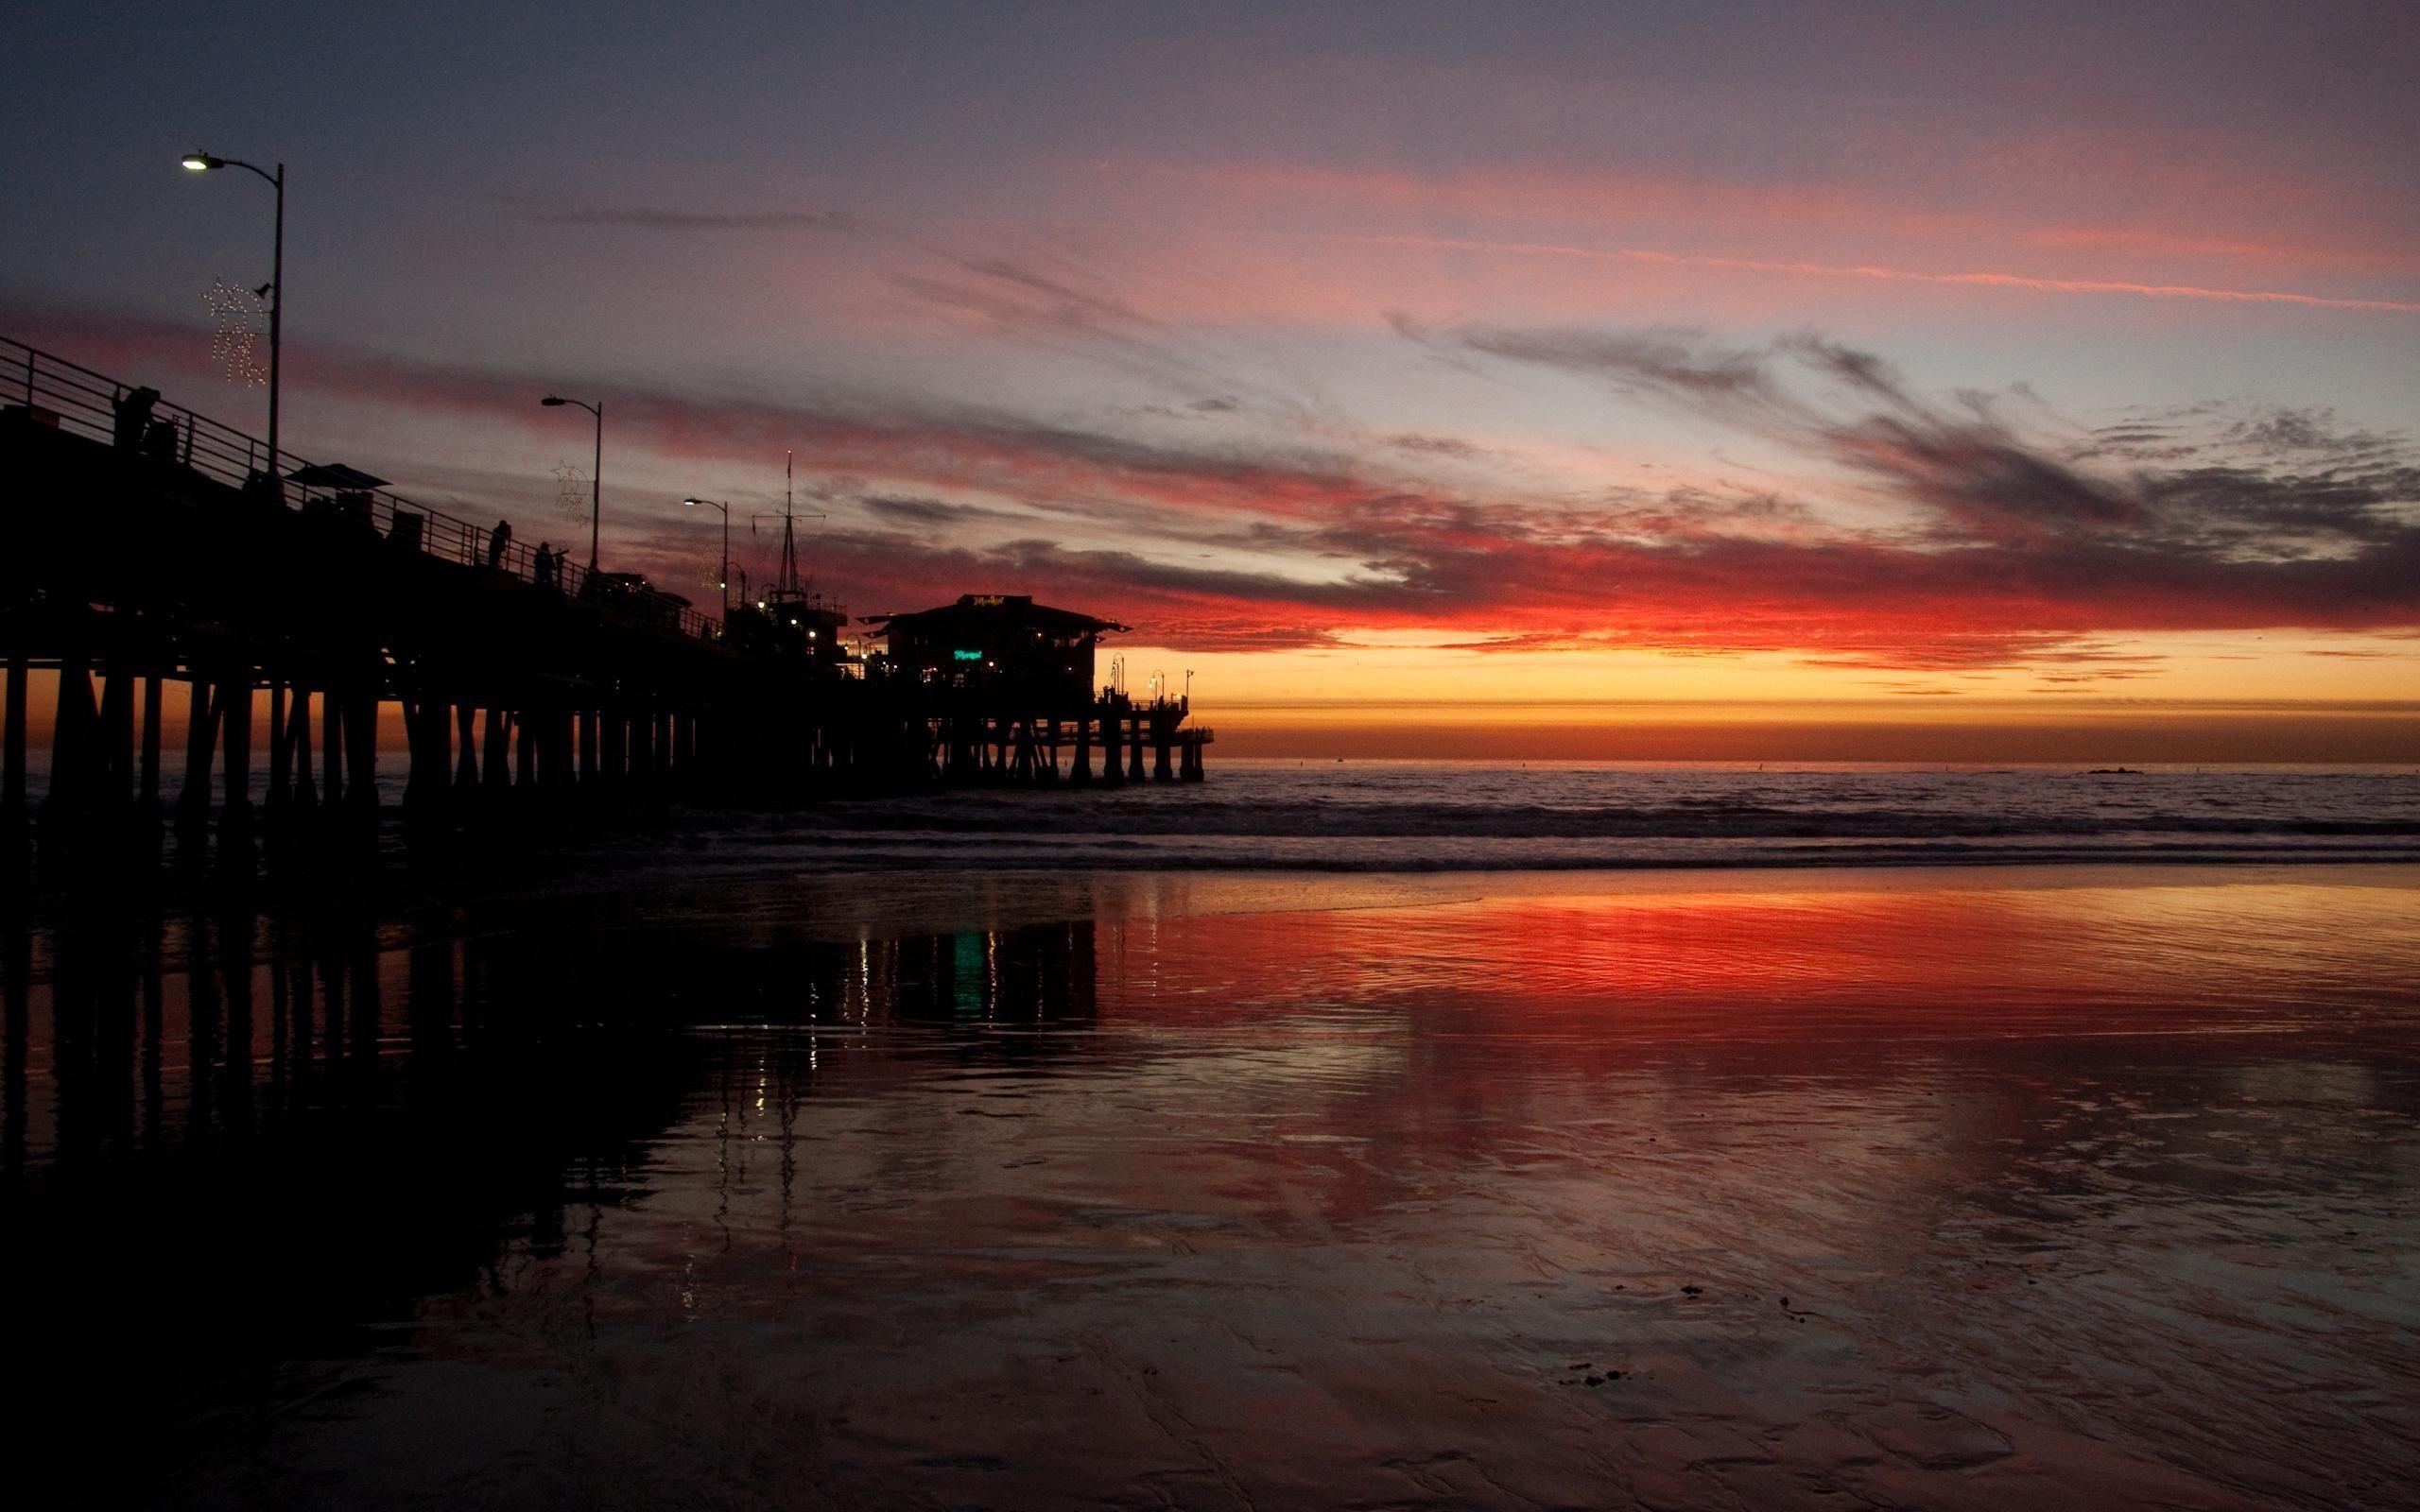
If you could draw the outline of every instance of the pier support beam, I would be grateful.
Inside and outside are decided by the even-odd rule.
[[[251,670],[248,667],[220,684],[221,722],[223,739],[224,790],[217,840],[217,861],[224,871],[248,871],[253,860],[257,823],[250,792],[252,708]]]
[[[26,653],[12,650],[8,659],[4,699],[0,699],[0,888],[24,874],[28,850],[27,769],[26,753],[29,668]]]
[[[192,848],[196,856],[207,829],[212,801],[212,766],[217,708],[211,685],[199,668],[188,668],[188,722],[185,767],[175,809],[174,822],[181,846]]]
[[[466,701],[456,706],[455,715],[457,730],[454,786],[458,792],[468,792],[475,788],[477,781],[477,762],[475,730],[475,709]]]
[[[498,791],[510,785],[510,776],[508,761],[506,714],[502,709],[491,706],[485,710],[484,728],[482,784],[489,791]]]
[[[331,812],[337,810],[343,796],[341,721],[341,699],[337,689],[332,685],[323,691],[321,719],[321,799]]]
[[[1104,786],[1122,786],[1125,781],[1124,760],[1119,732],[1119,726],[1114,705],[1104,705],[1098,713],[1104,758],[1100,781]]]
[[[88,654],[80,644],[66,651],[60,660],[52,731],[52,754],[49,787],[35,817],[46,868],[73,852],[100,782],[93,770],[96,718],[91,687]]]
[[[109,658],[99,713],[96,773],[101,779],[98,808],[105,815],[108,827],[114,831],[133,801],[135,779],[134,677],[121,657],[113,654]]]
[[[653,775],[652,719],[642,708],[628,711],[625,719],[625,776],[630,786],[643,791],[650,784]]]
[[[162,818],[161,794],[162,721],[164,709],[163,678],[155,673],[143,678],[142,720],[137,820],[148,837],[148,843],[156,858],[157,836]]]
[[[1075,785],[1089,785],[1094,780],[1092,754],[1092,716],[1089,710],[1078,714],[1075,723],[1075,740],[1072,763],[1068,775],[1069,782]]]
[[[362,845],[375,844],[378,813],[376,737],[380,677],[374,672],[349,681],[342,695],[342,719],[348,783],[344,823],[353,839]]]
[[[299,684],[293,691],[293,701],[285,736],[292,773],[291,805],[297,816],[309,816],[315,812],[317,800],[313,773],[312,738],[312,693]]]
[[[284,679],[272,679],[269,685],[269,774],[266,803],[266,836],[272,846],[283,844],[289,805],[292,772],[289,737],[287,690]]]
[[[451,753],[447,729],[448,713],[445,704],[434,695],[424,679],[417,690],[404,700],[409,759],[405,797],[406,815],[417,835],[441,817],[450,772]]]
[[[618,788],[624,774],[628,727],[624,712],[618,708],[607,707],[598,711],[598,772],[603,785],[609,792]]]

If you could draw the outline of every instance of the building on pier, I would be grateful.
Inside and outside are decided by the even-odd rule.
[[[987,709],[1067,717],[1089,706],[1095,697],[1096,652],[1102,634],[1125,632],[1129,627],[1082,613],[1036,604],[1029,594],[962,594],[954,604],[917,612],[868,615],[861,622],[877,627],[886,640],[888,675],[959,693]]]
[[[1159,697],[1144,703],[1098,685],[1095,662],[1101,636],[1129,630],[1116,622],[1036,603],[1028,594],[963,594],[953,604],[921,611],[864,616],[888,644],[874,681],[886,695],[914,709],[930,740],[925,758],[931,777],[944,782],[1123,782],[1147,779],[1146,749],[1153,754],[1148,776],[1162,780],[1201,781],[1202,748],[1213,737],[1208,730],[1184,728],[1189,699]],[[1102,754],[1097,779],[1094,753],[1097,744]]]

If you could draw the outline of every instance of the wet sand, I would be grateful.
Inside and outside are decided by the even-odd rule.
[[[176,1506],[2403,1506],[2420,1475],[2420,868],[1331,878],[1092,874],[666,881],[644,889],[536,890],[383,928],[238,919],[126,939],[38,941],[13,996],[9,1114],[11,1292],[50,1298],[31,1355],[62,1403],[109,1400],[127,1435],[113,1457],[33,1456],[61,1494]]]

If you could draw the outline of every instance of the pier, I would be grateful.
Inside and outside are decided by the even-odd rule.
[[[0,885],[23,878],[32,861],[67,880],[123,878],[157,865],[168,834],[184,861],[246,877],[263,855],[323,867],[357,866],[375,851],[383,819],[399,817],[405,841],[432,844],[537,819],[568,826],[639,806],[790,802],[942,783],[1093,784],[1201,780],[1210,731],[1187,725],[1189,698],[1139,698],[1094,687],[1093,647],[1113,624],[1071,615],[1092,627],[1050,641],[1053,677],[1029,676],[1030,641],[992,644],[985,666],[955,660],[938,676],[911,633],[920,619],[1028,613],[1036,606],[1013,595],[969,595],[946,610],[870,617],[893,648],[852,662],[835,652],[841,615],[824,605],[812,640],[779,602],[735,610],[729,627],[631,575],[590,570],[502,532],[408,501],[352,468],[301,464],[271,479],[262,441],[141,388],[14,341],[0,339],[0,655],[6,659],[5,763],[0,765]],[[46,723],[48,782],[34,793],[27,750]],[[381,760],[401,757],[400,805],[381,806]],[[35,672],[56,672],[53,708],[40,711],[30,697]]]

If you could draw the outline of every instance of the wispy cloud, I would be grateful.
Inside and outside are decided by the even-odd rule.
[[[1977,287],[2037,293],[2100,295],[2420,315],[2420,301],[2381,298],[2333,296],[2289,290],[2232,288],[2122,280],[2047,277],[1989,270],[1929,271],[1871,264],[1842,265],[1802,260],[1692,253],[1640,248],[1597,248],[1565,244],[1412,235],[1342,235],[1340,239],[1369,245],[1574,259],[1807,277]]]
[[[855,221],[837,211],[812,208],[739,211],[707,211],[648,206],[586,206],[527,210],[528,218],[557,224],[624,228],[658,232],[737,232],[801,231],[843,232],[856,229]]]

